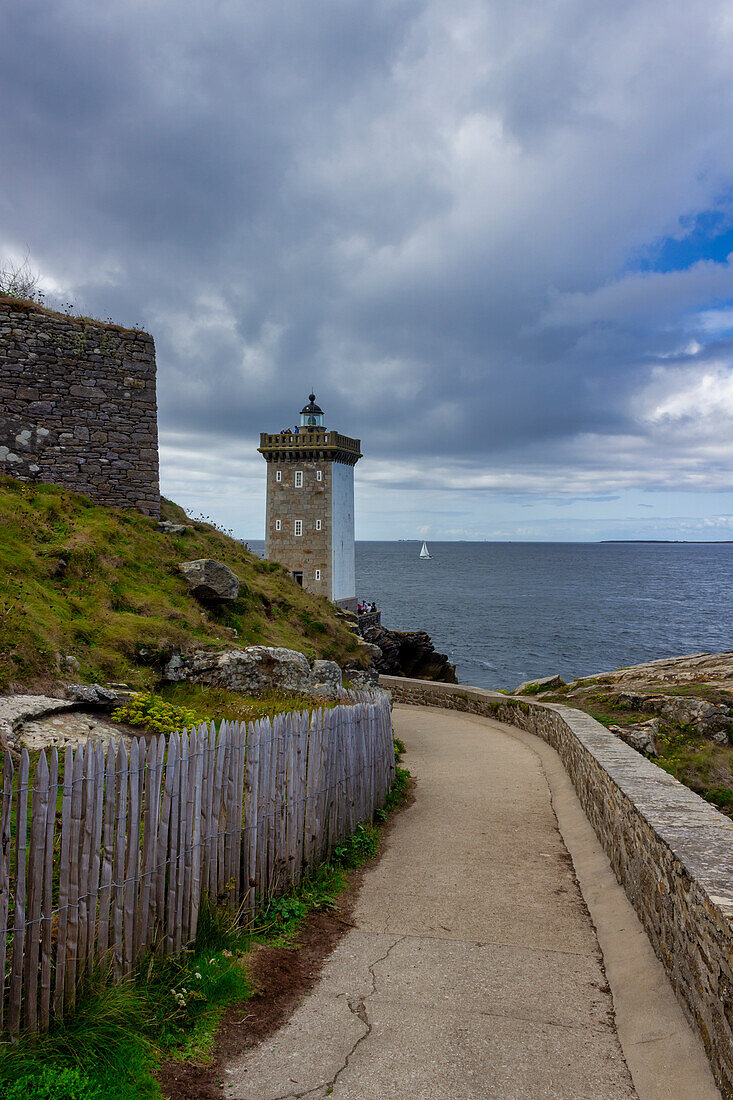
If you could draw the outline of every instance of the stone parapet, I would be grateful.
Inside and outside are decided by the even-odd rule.
[[[0,297],[0,472],[24,480],[53,482],[87,495],[105,505],[136,508],[149,515],[160,515],[155,352],[152,336],[141,331],[52,312],[34,303]]]
[[[358,624],[359,630],[363,633],[364,630],[369,628],[381,625],[381,611],[376,611],[372,612],[362,612],[358,613]]]
[[[630,748],[588,715],[568,707],[515,698],[472,687],[381,676],[380,684],[391,692],[395,702],[434,706],[474,713],[519,727],[540,737],[556,749],[572,781],[585,812],[607,854],[616,875],[634,907],[689,1019],[699,1030],[718,1085],[725,1100],[733,1099],[733,822],[670,775]]]
[[[290,459],[304,459],[334,461],[353,466],[362,457],[360,449],[360,440],[347,437],[335,431],[313,430],[294,433],[261,433],[259,451],[267,461],[282,461]]]

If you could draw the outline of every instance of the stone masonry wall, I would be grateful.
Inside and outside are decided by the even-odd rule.
[[[468,711],[511,724],[540,736],[556,749],[618,878],[635,909],[687,1015],[701,1034],[718,1086],[725,1100],[733,1099],[733,821],[625,744],[586,714],[564,706],[508,698],[482,689],[380,676],[380,685],[390,690],[395,701]]]
[[[83,493],[105,505],[136,508],[149,515],[160,515],[155,352],[152,336],[142,332],[53,313],[33,304],[0,297],[0,472],[26,480],[49,481]]]
[[[331,558],[332,518],[331,511],[332,463],[324,459],[308,459],[300,458],[286,461],[267,461],[267,478],[266,557],[281,564],[290,571],[303,571],[303,586],[310,592],[330,598],[331,592]],[[295,519],[299,519],[303,522],[302,536],[295,536]],[[294,487],[296,470],[303,474],[303,485],[298,488]],[[315,580],[316,568],[321,570],[321,580]],[[276,520],[281,520],[281,531],[275,531]],[[321,531],[316,530],[316,521],[321,520]],[[279,470],[282,476],[280,483],[275,479]],[[319,482],[317,475],[319,470],[322,478]]]

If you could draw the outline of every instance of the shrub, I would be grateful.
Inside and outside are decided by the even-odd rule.
[[[43,301],[44,295],[38,291],[39,274],[31,270],[27,255],[22,263],[18,264],[8,260],[5,265],[0,271],[0,294],[19,299]]]
[[[199,725],[200,721],[194,711],[182,706],[167,702],[150,692],[144,692],[135,694],[127,703],[113,711],[112,716],[113,720],[138,727],[143,727],[159,734],[166,734]]]
[[[88,1076],[78,1069],[48,1066],[38,1072],[26,1074],[11,1084],[5,1094],[5,1100],[102,1100],[102,1091]]]

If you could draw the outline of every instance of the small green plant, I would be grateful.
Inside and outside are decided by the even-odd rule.
[[[308,912],[308,905],[296,894],[270,900],[262,911],[258,920],[258,927],[271,931],[278,936],[292,933]]]
[[[359,823],[354,833],[334,849],[332,859],[335,864],[348,869],[355,868],[373,858],[378,853],[380,836],[378,827],[369,822]]]
[[[5,1100],[103,1100],[101,1089],[81,1070],[69,1067],[60,1068],[52,1066],[48,1066],[35,1073],[25,1074],[11,1085],[5,1093]]]
[[[707,789],[704,793],[704,797],[729,813],[733,808],[733,791],[726,787],[719,786]]]
[[[143,727],[159,734],[166,734],[196,726],[201,720],[192,710],[166,701],[150,692],[141,692],[136,694],[121,707],[112,712],[113,720],[137,727]]]
[[[409,782],[412,774],[407,769],[397,766],[393,785],[391,789],[388,793],[385,805],[385,813],[389,814],[401,806],[407,801],[409,794]]]

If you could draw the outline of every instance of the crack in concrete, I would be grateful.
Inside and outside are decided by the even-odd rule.
[[[363,1034],[359,1036],[346,1055],[342,1064],[332,1077],[307,1090],[300,1092],[294,1092],[270,1098],[270,1100],[302,1100],[317,1093],[321,1090],[326,1090],[325,1095],[329,1095],[333,1090],[340,1076],[347,1068],[351,1059],[358,1048],[369,1036],[372,1031],[372,1025],[369,1021],[365,1002],[377,992],[377,981],[374,968],[380,963],[386,960],[395,947],[409,937],[405,934],[395,939],[384,954],[368,965],[367,969],[372,981],[372,988],[370,992],[361,997],[357,1001],[347,998],[347,1004],[351,1013],[356,1016],[365,1028]]]

